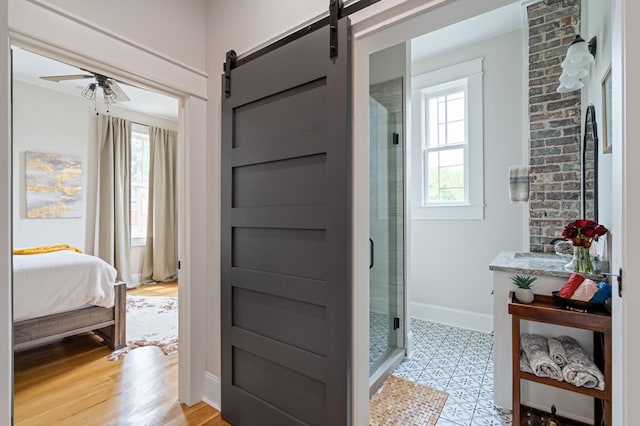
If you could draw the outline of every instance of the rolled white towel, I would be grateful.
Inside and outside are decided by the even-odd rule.
[[[557,338],[550,337],[548,340],[549,352],[551,357],[556,364],[561,368],[567,364],[567,355],[565,350],[561,342]]]
[[[565,381],[574,385],[589,388],[594,388],[603,391],[605,387],[604,376],[600,370],[595,364],[591,358],[584,350],[574,338],[567,336],[561,336],[557,338],[564,347],[567,357],[567,363],[562,370],[562,374]]]
[[[528,166],[511,166],[509,169],[509,179],[510,201],[513,202],[525,202],[529,200],[529,176],[530,170]]]
[[[531,369],[536,376],[552,378],[561,381],[563,381],[562,369],[556,364],[550,356],[547,338],[541,335],[533,334],[523,334],[521,337],[521,350],[524,351],[529,362]]]
[[[528,373],[534,374],[530,366],[529,362],[525,353],[521,350],[520,353],[520,371]]]

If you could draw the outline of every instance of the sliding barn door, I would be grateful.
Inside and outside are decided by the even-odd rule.
[[[330,58],[328,25],[235,68],[230,73],[229,97],[222,98],[222,416],[233,425],[344,425],[350,423],[351,295],[350,189],[351,185],[351,81],[349,22],[345,17],[338,22],[338,57]]]

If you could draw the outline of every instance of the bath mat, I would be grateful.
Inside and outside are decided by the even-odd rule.
[[[410,425],[429,426],[436,425],[446,401],[448,397],[448,393],[391,375],[382,386],[370,399],[370,426],[406,426]]]

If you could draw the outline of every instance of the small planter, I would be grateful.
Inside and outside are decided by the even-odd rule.
[[[524,303],[532,303],[534,299],[534,294],[532,290],[533,289],[517,288],[516,287],[515,294],[516,298],[519,302]]]

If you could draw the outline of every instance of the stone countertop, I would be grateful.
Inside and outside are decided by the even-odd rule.
[[[493,271],[499,271],[512,272],[518,274],[526,274],[542,276],[548,276],[564,278],[568,278],[572,272],[565,269],[564,266],[569,261],[555,254],[549,253],[511,252],[500,252],[497,256],[489,265],[489,269]],[[602,275],[596,274],[590,277],[598,279],[602,279]]]

